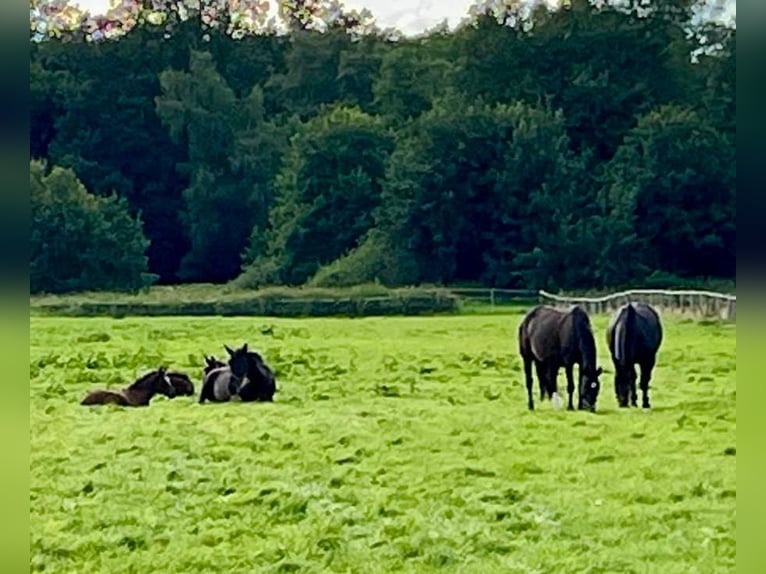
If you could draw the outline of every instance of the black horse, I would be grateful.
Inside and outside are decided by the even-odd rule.
[[[652,371],[656,362],[656,356],[662,342],[663,333],[659,315],[651,306],[640,303],[630,303],[617,310],[610,323],[607,332],[607,342],[615,369],[615,392],[619,406],[623,408],[628,407],[629,401],[632,406],[637,406],[636,375],[635,365],[639,364],[641,371],[640,385],[642,392],[642,408],[650,408],[648,392]]]
[[[529,409],[534,410],[532,367],[534,362],[540,387],[540,399],[544,400],[546,392],[556,406],[558,404],[557,379],[559,368],[564,367],[567,379],[568,403],[568,410],[574,410],[573,401],[574,384],[573,368],[576,363],[579,367],[578,409],[594,411],[600,388],[599,377],[603,370],[597,366],[596,345],[588,315],[579,305],[565,311],[544,305],[538,305],[528,312],[520,325],[518,333],[519,347],[523,362]]]
[[[246,342],[241,348],[233,350],[225,344],[225,348],[229,356],[229,367],[235,376],[246,381],[240,388],[238,393],[240,398],[243,402],[259,401],[264,402],[272,402],[274,395],[277,391],[275,377],[273,372],[258,353],[249,350]]]
[[[239,394],[243,381],[243,376],[239,376],[234,374],[230,366],[212,357],[205,357],[206,364],[204,371],[205,375],[203,381],[199,399],[199,403],[204,403],[205,401],[216,402],[228,402],[233,397]]]
[[[194,386],[190,378],[186,373],[178,372],[168,372],[167,375],[171,383],[175,390],[176,396],[189,396],[194,395]]]

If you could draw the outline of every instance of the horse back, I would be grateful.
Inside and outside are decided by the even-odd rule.
[[[607,344],[613,359],[619,363],[626,364],[631,364],[644,358],[653,358],[659,348],[662,338],[662,329],[658,314],[651,306],[640,303],[630,303],[622,307],[613,317],[607,329]]]
[[[541,361],[556,359],[560,358],[564,350],[562,346],[562,327],[568,312],[545,305],[538,305],[529,311],[521,323],[519,330],[519,343],[521,355]]]
[[[658,350],[662,342],[663,334],[661,322],[657,311],[652,307],[646,304],[640,303],[634,305],[636,316],[636,333],[642,352],[653,356]]]
[[[185,373],[168,373],[168,377],[177,395],[194,395],[194,386],[190,378]]]
[[[105,390],[97,390],[90,393],[81,401],[80,405],[93,405],[114,404],[122,406],[129,406],[129,403],[127,399],[122,393]]]
[[[246,402],[257,401],[273,401],[273,396],[276,392],[276,383],[274,373],[258,354],[254,354],[254,360],[252,364],[253,369],[248,372],[248,382],[240,388],[239,395],[242,401]]]
[[[229,384],[233,376],[231,371],[228,366],[216,368],[207,373],[203,382],[203,389],[202,394],[211,400],[224,402],[227,401],[232,397],[229,391]]]

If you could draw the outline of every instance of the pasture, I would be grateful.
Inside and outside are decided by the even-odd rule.
[[[450,317],[337,319],[191,318],[31,318],[30,376],[31,470],[30,515],[31,571],[72,573],[315,572],[606,573],[707,573],[735,571],[736,477],[736,326],[700,323],[663,316],[665,336],[652,382],[652,410],[618,410],[605,340],[607,317],[593,317],[599,360],[605,371],[596,413],[554,411],[549,400],[529,413],[515,335],[522,314],[476,314]],[[189,373],[199,393],[204,353],[225,357],[223,346],[245,343],[259,350],[276,372],[279,390],[273,403],[197,404],[197,397],[155,398],[148,408],[82,407],[78,402],[93,387],[121,387],[161,364]]]

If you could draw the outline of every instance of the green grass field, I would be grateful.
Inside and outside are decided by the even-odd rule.
[[[31,318],[30,377],[31,457],[30,534],[32,571],[72,573],[433,572],[488,573],[578,572],[679,574],[735,571],[736,477],[736,338],[734,325],[702,324],[665,317],[665,340],[653,382],[651,410],[617,410],[604,336],[607,317],[594,317],[600,361],[607,370],[596,414],[553,410],[549,401],[528,413],[515,337],[521,314],[476,314],[455,317],[338,319],[183,318],[99,319]],[[156,398],[148,409],[82,408],[80,400],[91,388],[124,386],[142,373],[164,363],[189,373],[199,387],[203,352],[224,355],[223,344],[238,345],[248,340],[276,370],[280,389],[274,404],[196,404],[196,397]]]

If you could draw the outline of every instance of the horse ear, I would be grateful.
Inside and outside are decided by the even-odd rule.
[[[246,342],[243,347],[243,349],[246,353],[248,350],[248,345]]]
[[[226,350],[229,355],[233,355],[234,353],[234,352],[228,345],[224,345],[224,346]]]

